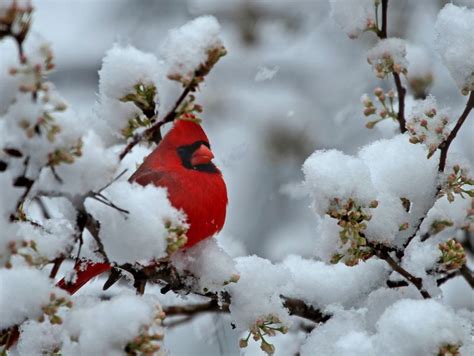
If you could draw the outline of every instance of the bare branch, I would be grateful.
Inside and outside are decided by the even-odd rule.
[[[207,313],[228,313],[229,311],[230,303],[222,303],[221,305],[217,299],[212,299],[208,302],[199,304],[189,305],[169,306],[164,308],[165,316],[182,316],[193,317],[198,314]],[[281,296],[284,307],[288,309],[291,315],[298,316],[316,323],[323,323],[330,319],[332,315],[325,314],[299,299],[284,297],[286,296]],[[184,320],[188,321],[192,318],[186,319]]]
[[[156,122],[150,127],[141,133],[134,136],[132,140],[125,148],[119,156],[119,159],[122,160],[133,148],[137,144],[143,140],[147,138],[151,138],[155,143],[159,143],[161,140],[161,132],[160,130],[163,125],[169,122],[173,122],[176,117],[178,108],[186,97],[191,91],[195,90],[195,85],[196,84],[192,83],[185,88],[176,102],[174,106],[168,114],[162,119]]]
[[[467,266],[468,265],[463,265],[460,270],[460,273],[472,288],[474,288],[474,272],[470,270]]]
[[[419,291],[422,296],[426,299],[431,298],[430,294],[424,289],[423,284],[423,280],[420,278],[414,276],[409,272],[400,266],[390,255],[389,251],[381,245],[369,244],[369,245],[380,259],[385,260],[393,270],[397,272],[409,282],[413,284]]]
[[[188,305],[170,306],[163,308],[163,310],[168,318],[169,316],[188,315],[192,315],[205,312],[209,312],[228,313],[229,311],[229,304],[225,303],[220,306],[216,299],[212,299],[208,302],[199,304]]]
[[[312,306],[307,304],[303,301],[298,299],[285,297],[286,296],[280,296],[284,301],[284,305],[289,311],[291,315],[295,315],[314,322],[317,323],[323,323],[330,319],[331,315],[327,314],[323,314],[320,310],[316,309]]]
[[[445,141],[443,141],[439,147],[440,151],[441,151],[440,155],[440,159],[438,167],[438,172],[443,172],[446,165],[447,155],[450,145],[455,138],[460,129],[467,118],[469,114],[474,107],[474,91],[471,91],[465,108],[463,112],[459,118],[455,126]]]
[[[399,124],[401,134],[407,131],[406,126],[406,121],[404,116],[405,100],[406,88],[402,85],[401,81],[400,76],[398,73],[392,72],[395,83],[397,91],[398,97],[398,107],[397,120]]]
[[[382,0],[382,26],[378,33],[379,38],[383,39],[387,38],[387,16],[388,4],[388,0]]]
[[[99,189],[96,193],[99,194],[103,192],[106,189],[112,184],[121,178],[128,170],[129,169],[124,169],[123,171],[112,180],[106,184],[106,185]]]
[[[400,132],[403,133],[407,131],[406,126],[406,122],[404,114],[405,108],[405,102],[406,88],[402,85],[400,76],[398,73],[392,72],[395,83],[397,91],[398,99],[398,108],[397,119],[400,128]],[[382,40],[387,38],[387,24],[388,0],[382,0],[382,20],[381,29],[377,31],[377,36]]]

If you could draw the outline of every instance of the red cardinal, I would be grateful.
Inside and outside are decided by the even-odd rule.
[[[227,201],[227,195],[226,186],[220,171],[212,162],[214,156],[210,149],[209,141],[201,126],[197,123],[186,120],[176,120],[173,127],[166,135],[154,151],[146,158],[142,164],[129,180],[144,186],[150,184],[167,188],[169,200],[175,208],[184,210],[190,227],[187,233],[188,241],[184,247],[190,247],[202,240],[212,236],[222,229],[225,221]],[[83,262],[76,264],[75,268],[77,277],[74,282],[69,283],[62,279],[57,286],[73,294],[92,278],[111,269],[110,265],[106,263],[91,263]]]

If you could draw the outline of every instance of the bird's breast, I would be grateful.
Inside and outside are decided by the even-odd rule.
[[[169,174],[164,174],[162,179],[156,185],[167,187],[169,200],[175,208],[183,210],[187,217],[187,221],[190,226],[187,234],[188,240],[186,247],[190,247],[202,240],[214,235],[222,229],[225,221],[227,204],[227,192],[225,183],[220,173],[210,173],[187,170],[183,172],[172,172]]]

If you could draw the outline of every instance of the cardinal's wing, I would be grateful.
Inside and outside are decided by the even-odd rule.
[[[140,168],[129,178],[129,182],[135,182],[143,186],[145,186],[151,183],[157,186],[163,186],[165,185],[163,181],[167,174],[165,171],[153,169],[145,168]]]

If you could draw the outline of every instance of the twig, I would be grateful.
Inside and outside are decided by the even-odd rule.
[[[60,267],[65,258],[63,257],[59,257],[54,260],[53,261],[53,268],[52,268],[50,273],[49,278],[55,278]]]
[[[32,199],[32,200],[36,201],[45,219],[50,219],[51,217],[51,215],[46,205],[41,198],[42,197],[36,196]]]
[[[403,88],[399,74],[395,72],[392,72],[393,76],[397,90],[398,98],[398,106],[397,121],[398,121],[401,133],[403,133],[407,131],[406,126],[406,121],[404,116],[405,98],[406,90],[404,86]]]
[[[405,243],[404,243],[401,257],[403,257],[406,249],[407,248],[418,233],[428,212],[431,208],[429,208],[421,218],[419,221],[417,226],[415,230],[412,235],[411,234]],[[425,241],[427,239],[424,234],[423,236],[424,240],[421,241]]]
[[[405,108],[405,100],[406,88],[402,85],[400,76],[398,73],[392,72],[395,83],[397,91],[398,99],[398,106],[397,121],[398,121],[401,133],[407,132],[406,126],[406,122],[404,114]],[[377,36],[382,40],[387,38],[387,24],[388,0],[382,0],[382,21],[381,28],[377,32]]]
[[[87,214],[87,217],[86,228],[91,234],[96,242],[98,247],[98,251],[104,258],[105,262],[109,263],[109,260],[106,253],[105,254],[105,249],[99,235],[100,227],[100,223],[96,220],[89,214]]]
[[[395,288],[406,287],[410,284],[407,281],[403,280],[399,281],[395,281],[387,280],[386,283],[387,287],[390,288]]]
[[[101,193],[106,189],[112,184],[121,178],[128,170],[129,169],[124,169],[122,172],[111,181],[109,182],[104,186],[97,191],[97,194]]]
[[[378,33],[379,38],[383,39],[387,38],[387,14],[388,4],[388,0],[382,0],[382,26]]]
[[[63,180],[58,174],[56,170],[54,165],[49,165],[50,168],[52,172],[53,176],[56,180],[58,182],[61,184],[63,184]]]
[[[419,291],[422,296],[426,299],[431,298],[430,294],[424,289],[422,279],[414,276],[409,272],[403,268],[392,258],[387,250],[383,248],[383,246],[372,244],[368,244],[374,251],[377,256],[381,259],[386,261],[393,270],[397,272],[409,282],[413,284]]]
[[[443,172],[446,165],[447,155],[450,145],[456,136],[458,132],[468,116],[470,112],[474,107],[474,91],[471,91],[465,108],[463,112],[459,118],[455,126],[445,141],[440,144],[439,148],[441,152],[440,155],[440,159],[438,167],[438,172]]]
[[[392,288],[390,289],[396,288],[405,287],[409,286],[409,284],[406,280],[396,281],[387,280],[386,285],[387,283],[388,288]],[[451,279],[459,275],[458,271],[451,273],[444,276],[436,280],[437,284],[438,287],[442,285]]]
[[[94,193],[90,195],[91,198],[105,205],[117,210],[118,211],[125,214],[129,214],[130,212],[127,210],[119,207],[112,202],[106,197],[103,195],[99,193],[94,194]]]
[[[194,319],[195,315],[188,315],[190,316],[186,316],[177,320],[170,321],[166,321],[166,319],[163,323],[163,326],[169,329],[180,325],[185,324],[189,322],[193,319]]]
[[[459,272],[457,271],[450,273],[445,276],[441,278],[437,279],[437,285],[438,287],[445,283],[451,279],[459,275]]]
[[[223,303],[220,305],[217,299],[211,299],[209,302],[191,305],[170,306],[163,309],[167,317],[172,316],[189,316],[193,317],[198,314],[211,312],[216,313],[228,313],[229,311],[230,303]],[[303,301],[298,299],[281,296],[284,307],[288,309],[291,315],[298,316],[316,323],[323,323],[330,319],[332,315],[325,314],[311,306],[307,304]]]
[[[169,290],[176,292],[192,293],[201,296],[210,298],[209,302],[193,305],[189,305],[171,306],[164,309],[166,315],[170,316],[181,315],[192,315],[207,312],[229,312],[229,307],[231,303],[231,297],[226,291],[219,294],[209,293],[204,294],[190,290],[190,287],[183,280],[194,277],[191,275],[179,276],[173,265],[168,260],[163,260],[153,266],[147,266],[138,271],[130,264],[126,264],[119,267],[125,270],[132,274],[137,279],[144,279],[148,282],[164,282],[168,285],[162,293],[166,293]],[[301,300],[281,295],[283,301],[283,305],[289,310],[290,314],[318,323],[327,321],[332,316],[323,313]]]
[[[165,307],[163,310],[167,317],[171,316],[186,315],[187,316],[205,312],[218,312],[229,313],[229,304],[225,303],[220,306],[217,299],[212,299],[208,302],[199,304],[189,305],[185,305],[173,306]]]
[[[134,136],[132,140],[125,148],[119,156],[119,159],[122,160],[133,148],[137,144],[145,138],[151,137],[154,142],[158,144],[161,139],[161,134],[160,130],[163,125],[174,120],[177,114],[177,110],[183,101],[186,97],[191,91],[195,90],[195,84],[191,84],[186,87],[185,88],[173,107],[169,113],[162,119],[156,122],[150,127],[141,133]]]
[[[317,323],[323,323],[330,319],[332,315],[324,314],[320,311],[316,309],[312,306],[307,304],[303,301],[298,299],[285,297],[286,296],[280,296],[284,301],[283,305],[288,309],[291,315],[295,315],[314,322]]]
[[[468,265],[463,265],[460,270],[460,273],[472,288],[474,288],[474,272],[470,270],[467,266]]]

